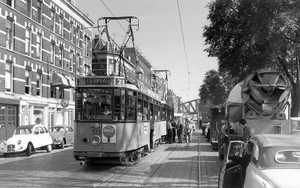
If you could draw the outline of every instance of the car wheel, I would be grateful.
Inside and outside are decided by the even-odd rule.
[[[51,152],[52,150],[52,144],[50,144],[46,146],[46,150],[47,152]]]
[[[5,153],[3,155],[4,159],[5,158],[9,155]]]
[[[26,151],[26,155],[29,156],[32,154],[33,147],[31,143],[29,143],[27,148]]]
[[[60,148],[63,149],[64,149],[64,140],[63,140],[60,145]]]

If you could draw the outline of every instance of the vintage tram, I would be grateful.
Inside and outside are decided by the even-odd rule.
[[[115,161],[122,163],[132,162],[136,161],[150,150],[150,122],[151,116],[154,116],[155,124],[155,139],[156,146],[163,140],[166,135],[166,120],[172,118],[174,112],[173,107],[161,101],[157,94],[150,90],[141,91],[136,85],[132,84],[126,83],[124,77],[106,76],[91,76],[78,79],[76,89],[76,117],[74,131],[74,148],[73,153],[76,160],[83,159],[88,162],[101,162],[109,160],[111,162]]]

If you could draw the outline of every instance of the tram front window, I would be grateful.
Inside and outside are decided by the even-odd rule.
[[[84,88],[80,88],[82,89],[78,89],[77,96],[77,119],[80,120],[99,120],[104,119],[111,120],[112,118],[112,89]]]

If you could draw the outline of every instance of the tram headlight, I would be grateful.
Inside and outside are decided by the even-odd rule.
[[[89,141],[87,138],[83,138],[83,142],[86,143]]]
[[[101,138],[99,136],[95,135],[94,135],[91,140],[91,144],[94,145],[99,145],[101,141]]]

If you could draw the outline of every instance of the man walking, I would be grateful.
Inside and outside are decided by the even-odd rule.
[[[168,134],[167,132],[168,136],[168,140],[171,145],[173,140],[173,135],[172,126],[170,120],[168,120],[167,123],[167,128]]]

